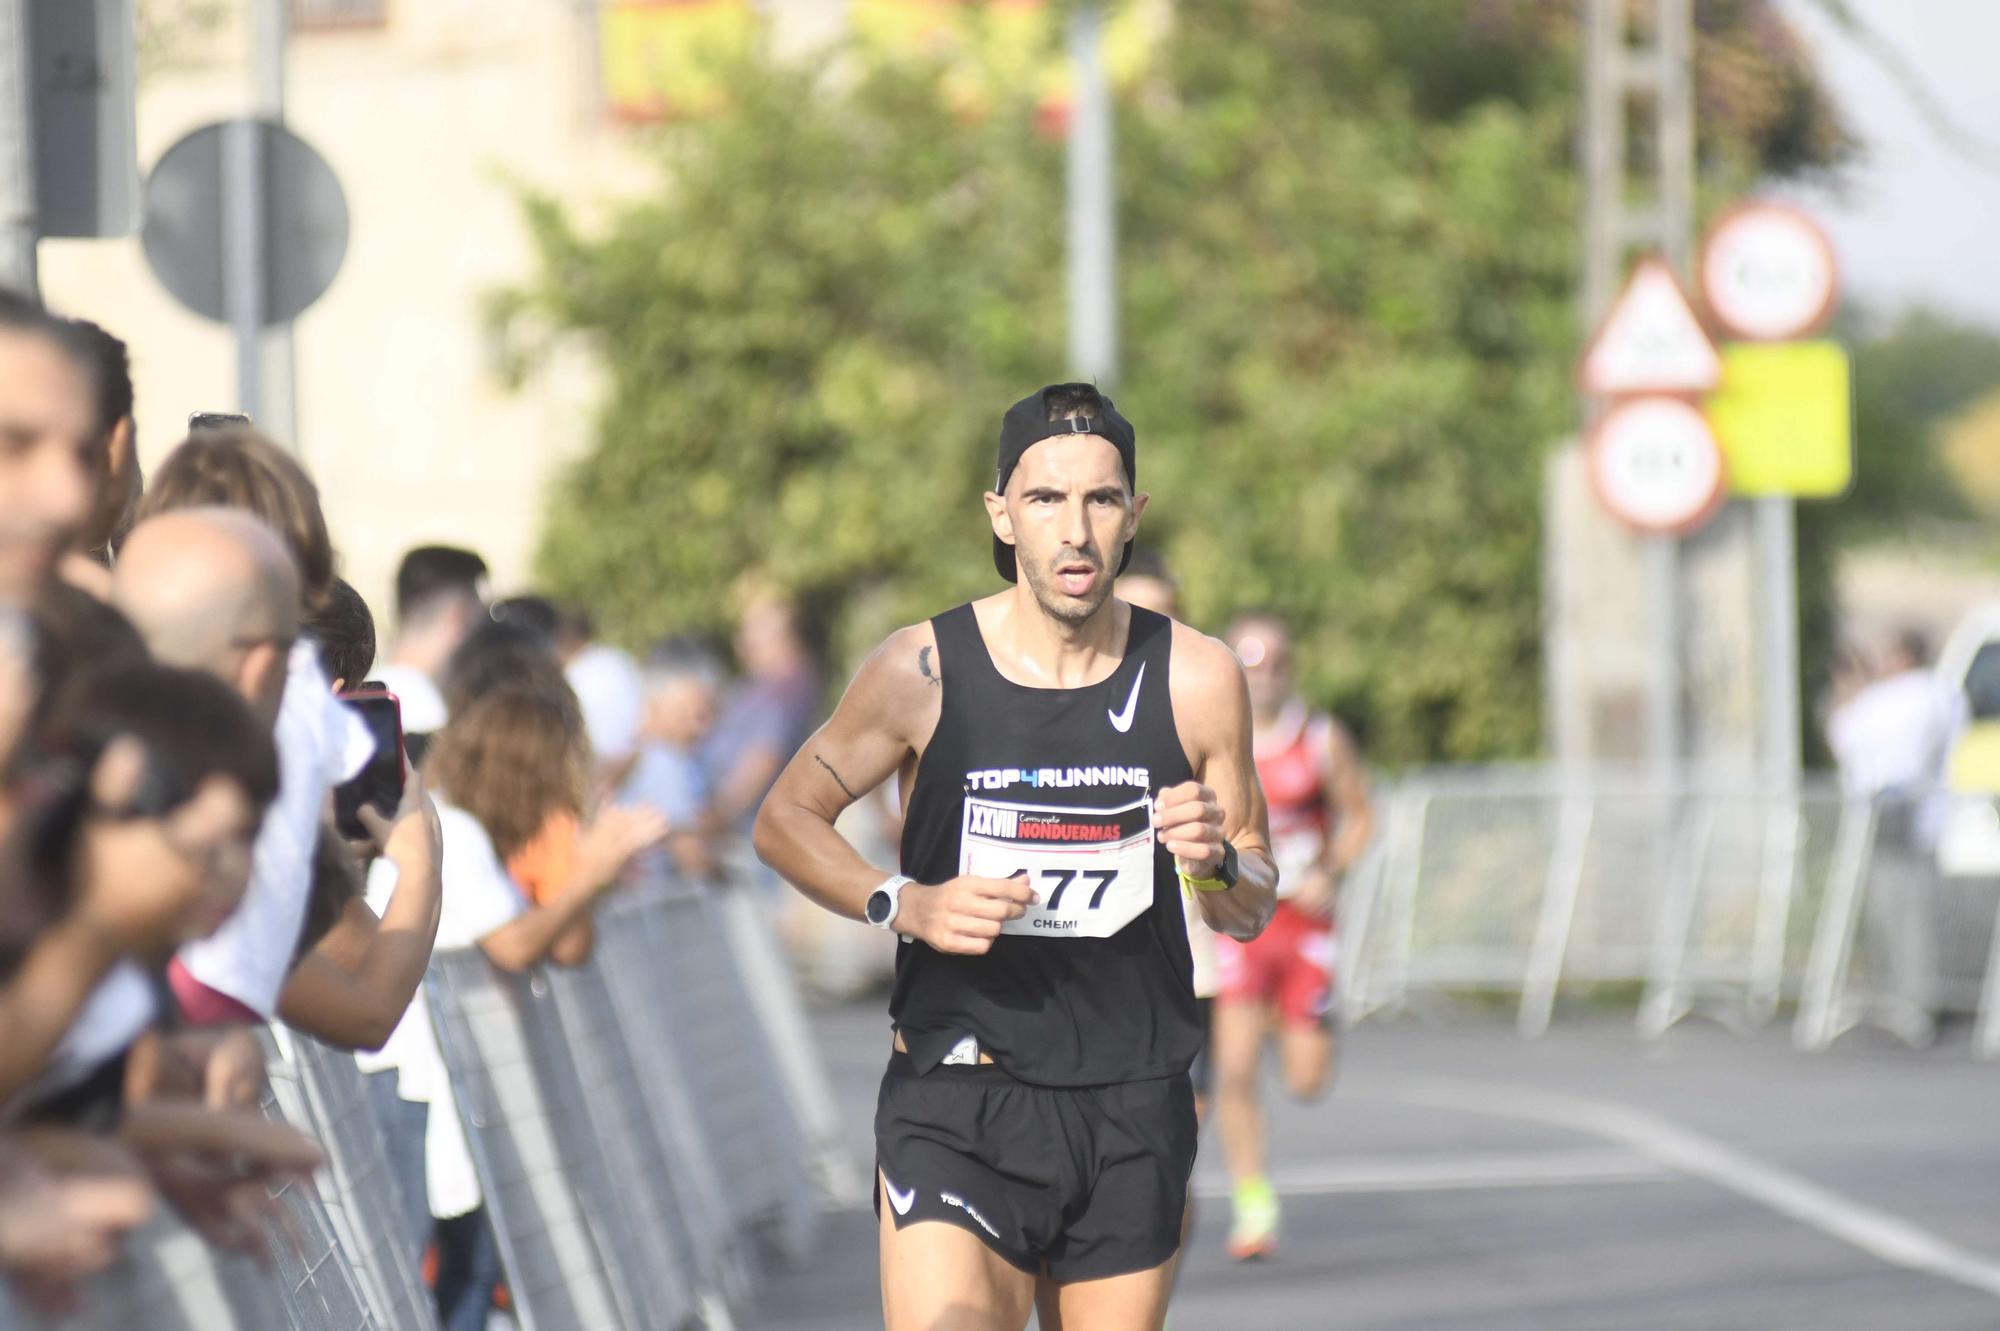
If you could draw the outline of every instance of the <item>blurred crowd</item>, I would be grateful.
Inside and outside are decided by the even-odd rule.
[[[1825,738],[1846,790],[1856,795],[1924,797],[1944,784],[1949,752],[1968,719],[1964,697],[1932,669],[1930,642],[1919,629],[1903,629],[1879,642],[1848,647],[1834,660],[1825,719]]]
[[[263,1113],[268,1022],[356,1053],[390,1151],[414,1253],[425,1253],[446,1331],[484,1326],[499,1260],[424,1000],[422,982],[433,948],[479,948],[501,969],[588,957],[594,906],[621,883],[669,867],[691,877],[728,875],[739,830],[815,718],[821,684],[794,607],[775,597],[751,598],[729,651],[696,635],[669,637],[638,659],[598,640],[587,609],[530,595],[494,599],[477,552],[431,544],[401,558],[388,628],[347,582],[311,476],[292,455],[239,418],[200,417],[149,477],[140,475],[127,347],[106,330],[0,291],[0,737],[8,762],[0,815],[0,1271],[17,1300],[56,1313],[76,1303],[134,1230],[168,1207],[217,1247],[267,1257],[275,1184],[319,1167],[319,1145]]]

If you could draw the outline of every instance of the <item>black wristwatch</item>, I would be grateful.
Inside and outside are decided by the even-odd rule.
[[[1238,880],[1238,857],[1235,847],[1225,839],[1223,843],[1223,856],[1210,876],[1196,880],[1182,873],[1181,878],[1187,888],[1201,892],[1221,892],[1233,889]]]
[[[1225,839],[1223,856],[1213,876],[1232,889],[1237,884],[1239,866],[1238,855],[1234,845]]]

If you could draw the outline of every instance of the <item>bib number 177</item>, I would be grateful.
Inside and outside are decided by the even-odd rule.
[[[1082,878],[1089,897],[1086,909],[1095,910],[1101,907],[1106,893],[1119,877],[1116,869],[1086,869],[1048,868],[1037,870],[1023,867],[1008,877],[1027,877],[1044,907],[1050,911],[1060,911],[1065,894],[1073,883]]]
[[[1110,937],[1153,904],[1154,892],[1154,840],[1149,804],[1143,797],[1128,805],[1110,809],[1014,804],[968,796],[961,838],[960,873],[983,877],[1027,879],[1037,898],[1021,918],[1003,923],[1003,933],[1058,939]]]

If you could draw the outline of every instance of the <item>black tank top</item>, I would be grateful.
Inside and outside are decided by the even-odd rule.
[[[1200,1030],[1178,879],[1171,855],[1153,843],[1149,801],[1161,790],[1193,776],[1175,725],[1169,691],[1171,620],[1133,607],[1126,656],[1106,681],[1079,689],[1038,689],[1009,682],[994,666],[970,604],[933,618],[942,678],[941,715],[910,792],[901,846],[902,873],[934,885],[965,872],[1000,878],[1026,868],[1042,902],[979,956],[945,954],[913,940],[900,945],[890,1010],[920,1072],[934,1068],[964,1035],[972,1035],[1006,1072],[1023,1082],[1053,1086],[1103,1085],[1185,1073],[1199,1046]]]

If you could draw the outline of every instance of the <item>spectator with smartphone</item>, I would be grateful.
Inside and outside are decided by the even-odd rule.
[[[384,845],[354,812],[342,813],[348,798],[362,786],[377,787],[386,763],[393,788],[370,806],[391,817],[401,805],[407,786],[407,774],[393,728],[389,736],[376,735],[376,750],[361,775],[336,789],[336,828],[347,847],[322,833],[315,847],[313,880],[305,921],[296,952],[301,962],[332,931],[362,896],[364,865],[380,853]],[[374,619],[361,595],[346,580],[336,578],[325,603],[304,620],[304,629],[317,648],[323,673],[330,678],[333,692],[345,702],[350,691],[359,689],[375,658]],[[391,694],[379,704],[393,714],[396,704]]]

